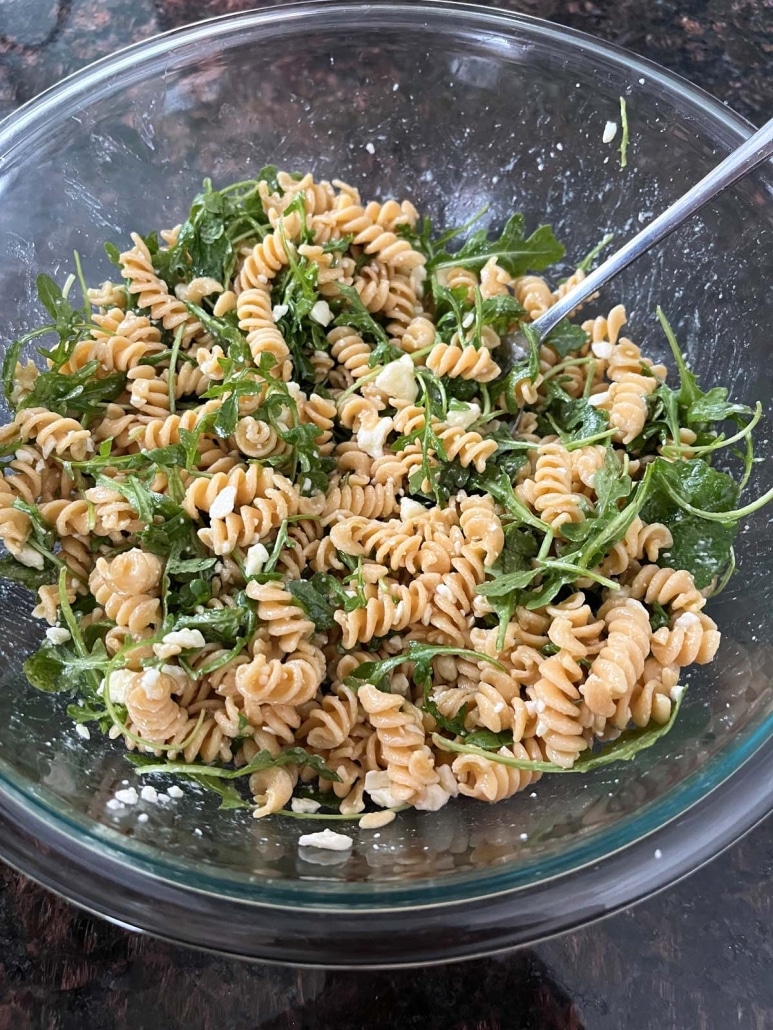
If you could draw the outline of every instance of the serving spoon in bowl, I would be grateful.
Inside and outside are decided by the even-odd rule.
[[[529,353],[530,340],[538,344],[574,309],[656,244],[665,238],[708,203],[765,161],[773,156],[773,119],[771,119],[702,179],[608,258],[560,300],[528,326],[528,337],[523,330],[504,338],[513,359],[519,360]]]

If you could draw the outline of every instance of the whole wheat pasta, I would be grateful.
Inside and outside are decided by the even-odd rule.
[[[157,237],[135,234],[120,259],[126,286],[106,282],[87,293],[94,312],[54,347],[46,368],[19,361],[8,394],[13,419],[1,429],[0,538],[7,550],[2,571],[37,591],[35,614],[49,624],[48,638],[26,666],[32,684],[42,685],[51,668],[84,671],[72,711],[182,778],[223,768],[256,818],[287,810],[300,819],[314,806],[353,819],[376,808],[436,810],[453,798],[500,803],[536,781],[545,770],[580,770],[599,760],[614,760],[621,731],[626,748],[649,746],[676,717],[682,669],[713,660],[721,638],[705,604],[730,567],[736,483],[709,460],[725,442],[721,418],[696,417],[678,390],[665,388],[666,371],[622,333],[628,315],[622,305],[568,327],[513,362],[503,342],[583,281],[582,267],[559,284],[545,274],[545,251],[562,249],[548,234],[531,254],[476,235],[472,248],[428,238],[412,198],[362,200],[356,187],[267,169],[258,181],[235,184],[220,195],[224,234],[203,268],[198,247],[208,203],[196,202],[187,220]],[[702,496],[728,496],[725,510],[703,511]],[[745,408],[732,408],[742,438]]]

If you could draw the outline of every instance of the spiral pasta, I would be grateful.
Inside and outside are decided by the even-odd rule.
[[[37,591],[35,614],[50,626],[30,679],[54,669],[85,671],[76,709],[128,748],[169,761],[260,818],[284,811],[299,819],[325,810],[375,826],[393,817],[374,808],[437,810],[454,797],[501,802],[538,780],[544,770],[583,769],[603,749],[645,747],[670,727],[680,700],[682,670],[714,659],[721,637],[704,606],[731,559],[728,540],[742,511],[705,511],[692,483],[726,475],[705,458],[727,442],[718,426],[664,387],[666,371],[623,334],[627,316],[622,304],[555,334],[514,360],[508,338],[579,287],[582,267],[556,286],[537,247],[529,270],[505,243],[476,234],[471,246],[435,237],[410,199],[363,199],[352,185],[268,168],[255,180],[217,190],[208,180],[186,219],[156,235],[134,235],[119,261],[125,282],[84,291],[93,311],[42,331],[57,334],[44,367],[16,360],[14,382],[5,385],[13,420],[1,429],[0,538],[8,552],[2,568]],[[710,545],[697,557],[692,534],[701,519]]]

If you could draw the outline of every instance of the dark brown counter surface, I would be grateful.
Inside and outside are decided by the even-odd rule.
[[[515,954],[463,964],[388,973],[348,973],[284,969],[240,963],[190,951],[127,932],[81,912],[7,868],[0,865],[0,1030],[351,1030],[392,1028],[434,1030],[773,1030],[773,835],[770,821],[705,868],[655,898],[602,923]],[[504,0],[498,4],[603,36],[662,64],[704,87],[757,124],[773,115],[773,0]],[[67,74],[131,42],[198,19],[261,5],[233,0],[0,0],[0,117]]]

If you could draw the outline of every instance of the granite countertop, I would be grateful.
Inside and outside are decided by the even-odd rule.
[[[7,868],[0,865],[0,1030],[172,1030],[183,1027],[224,1030],[313,1030],[412,1027],[464,1030],[657,1030],[764,1030],[773,1026],[773,903],[768,885],[773,871],[773,835],[769,821],[692,877],[635,908],[596,925],[512,955],[412,971],[346,973],[273,968],[196,953],[127,932],[81,912]],[[536,0],[501,0],[492,6],[512,8],[591,32],[625,46],[691,79],[758,124],[773,115],[773,0]],[[262,4],[243,0],[0,0],[0,117],[63,76],[125,44],[198,19]]]

